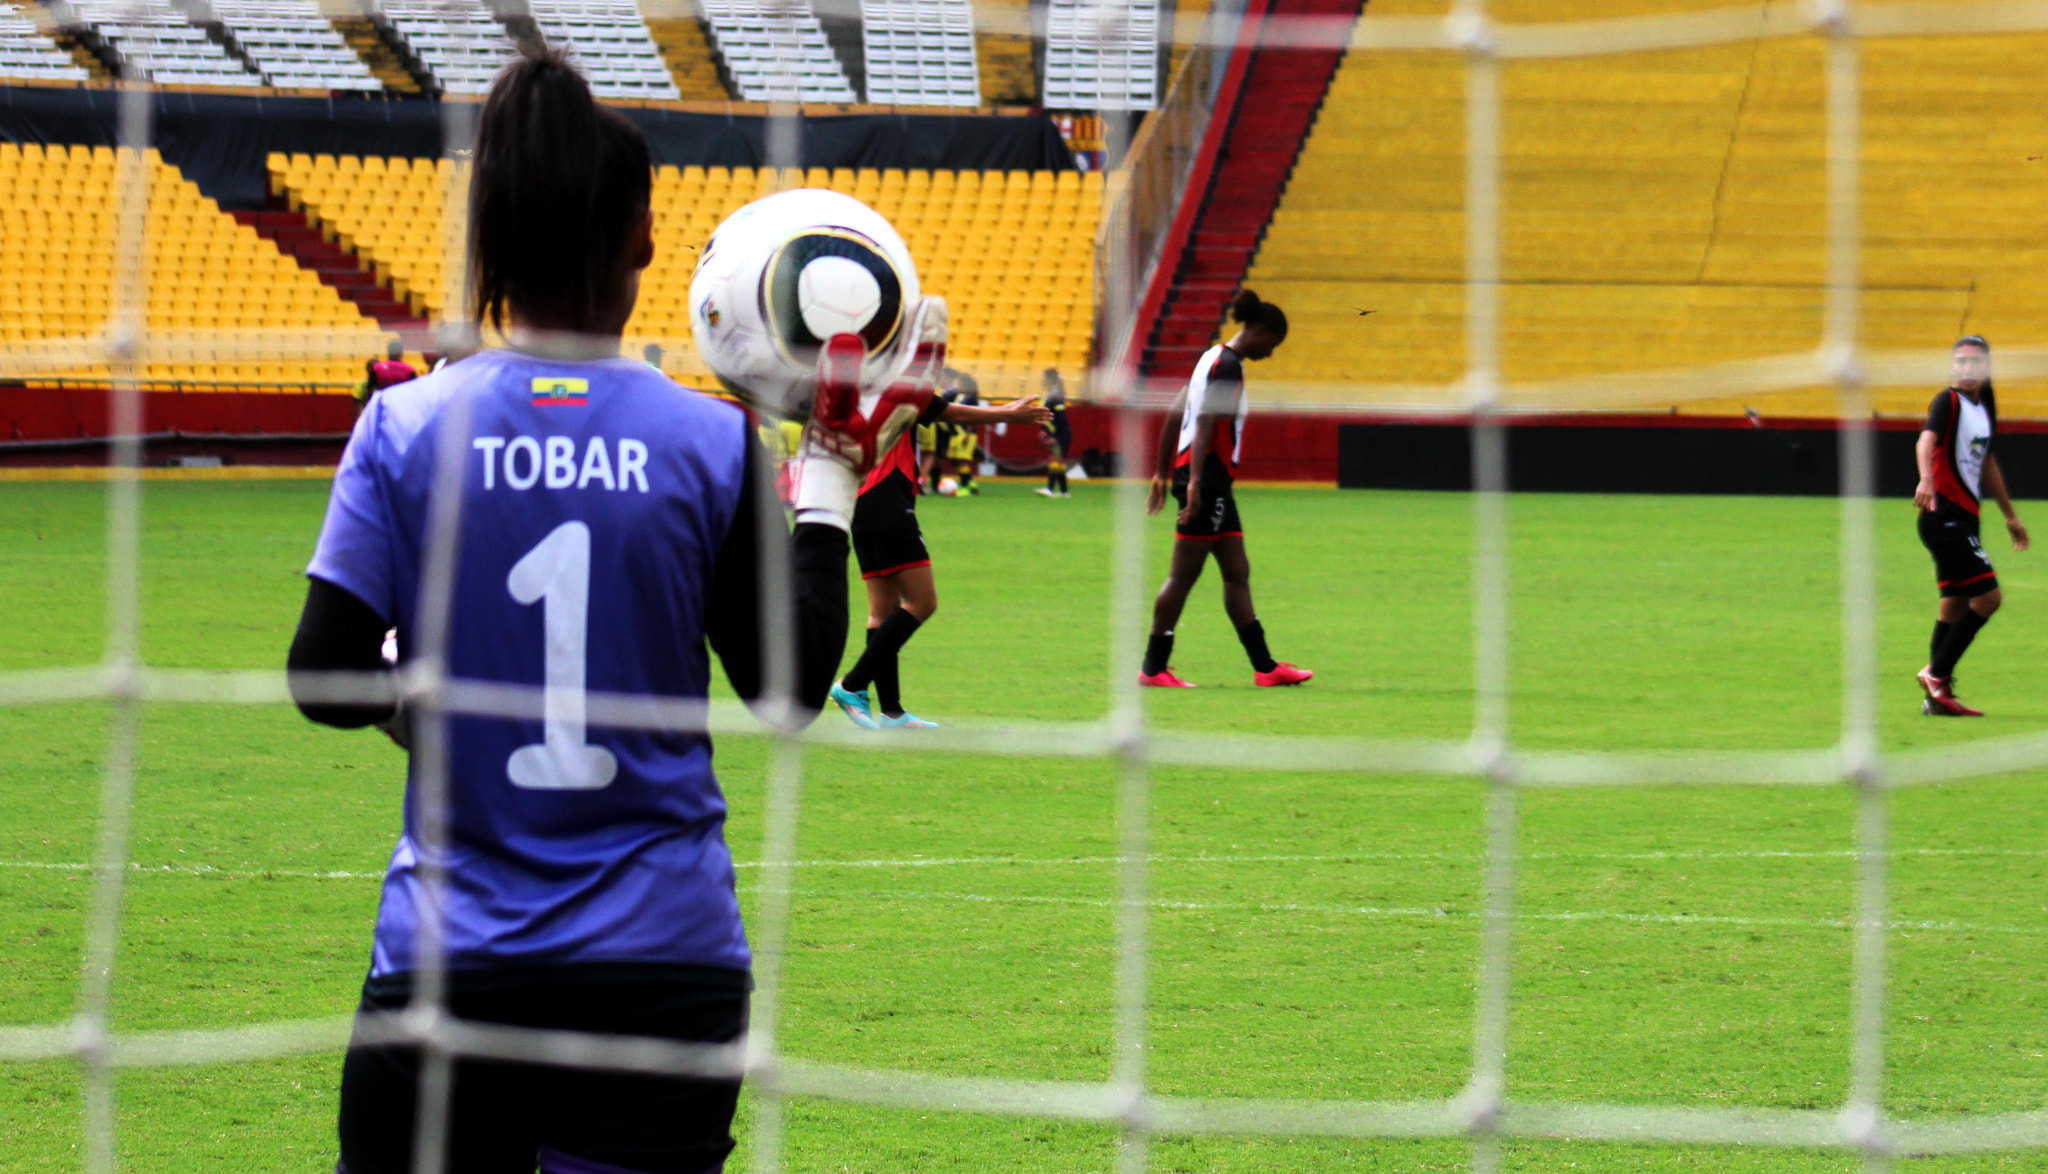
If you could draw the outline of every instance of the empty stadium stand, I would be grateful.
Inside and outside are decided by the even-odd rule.
[[[500,19],[480,0],[380,0],[389,27],[430,72],[444,94],[484,94],[501,69],[518,51]]]
[[[1164,85],[1170,86],[1196,41],[1205,30],[1210,13],[1208,0],[1177,0],[1174,9],[1172,40]]]
[[[426,328],[428,321],[413,310],[411,304],[382,283],[373,268],[366,268],[355,253],[310,224],[303,214],[287,210],[241,211],[230,213],[237,222],[254,228],[257,233],[379,324],[383,329],[410,336]]]
[[[340,156],[270,156],[271,193],[304,219],[302,225],[338,247],[415,316],[439,315],[443,310],[445,248],[440,229],[450,186],[467,181],[451,160]]]
[[[685,100],[726,100],[733,96],[722,77],[717,59],[702,20],[684,17],[647,18],[648,29],[674,81],[680,97]]]
[[[672,99],[680,97],[677,85],[633,0],[529,0],[529,9],[550,45],[567,47],[572,60],[583,70],[598,97]]]
[[[260,73],[265,83],[274,87],[364,91],[380,91],[384,86],[324,15],[315,0],[208,0],[212,13],[244,56]]]
[[[1044,104],[1050,108],[1078,110],[1151,110],[1158,101],[1159,11],[1158,0],[1131,0],[1111,6],[1103,0],[1049,0],[1044,55]]]
[[[743,100],[853,103],[857,98],[843,67],[838,62],[815,14],[806,4],[799,11],[768,0],[702,0],[714,44]]]
[[[1188,375],[1215,335],[1229,298],[1239,287],[1342,55],[1339,50],[1267,47],[1251,51],[1243,83],[1224,122],[1210,129],[1222,139],[1205,190],[1187,196],[1200,200],[1199,212],[1175,266],[1172,284],[1148,340],[1141,370],[1148,375],[1174,379]],[[1272,0],[1265,15],[1285,17],[1357,17],[1363,0]]]
[[[246,62],[232,55],[223,42],[212,39],[206,30],[193,23],[185,11],[166,0],[73,0],[47,7],[63,26],[86,26],[112,49],[120,63],[143,72],[157,84],[236,86],[258,86],[264,81]]]
[[[1092,247],[1103,195],[1100,173],[822,170],[778,176],[772,169],[661,167],[655,187],[657,256],[642,282],[639,306],[626,334],[629,354],[650,340],[669,348],[665,369],[689,384],[709,387],[713,381],[692,348],[687,292],[698,249],[724,217],[757,197],[795,186],[829,187],[862,198],[896,223],[908,243],[927,291],[947,297],[952,311],[954,363],[974,373],[991,393],[1016,394],[1035,388],[1038,371],[1055,366],[1077,387],[1090,354],[1093,304]],[[273,190],[325,237],[345,249],[417,313],[443,313],[441,210],[454,170],[445,161],[297,156],[271,156]]]
[[[516,50],[513,32],[530,26],[578,63],[600,96],[608,99],[784,101],[938,106],[1041,105],[1064,110],[1151,109],[1159,89],[1159,0],[1138,0],[1112,20],[1104,42],[1104,0],[1050,0],[1042,32],[1033,34],[1032,0],[861,0],[859,20],[842,13],[829,28],[809,6],[772,0],[702,0],[703,20],[676,15],[677,5],[660,5],[650,20],[635,0],[358,0],[345,5],[300,0],[50,0],[41,6],[61,28],[82,34],[84,50],[16,18],[0,36],[1,77],[105,83],[129,58],[146,59],[157,84],[459,95],[481,95]],[[1206,11],[1206,0],[1191,0],[1176,19],[1183,27]],[[22,0],[5,0],[15,17]]]
[[[229,218],[151,149],[147,164],[153,171],[148,219],[147,320],[151,332],[202,332],[174,353],[159,352],[143,365],[141,376],[151,385],[197,390],[228,386],[243,391],[345,391],[360,378],[361,358],[301,359],[229,356],[225,349],[238,331],[268,331],[270,349],[281,351],[283,336],[363,356],[380,352],[387,336],[378,326],[253,231]],[[114,307],[116,154],[109,148],[19,146],[0,142],[0,237],[9,243],[0,253],[0,356],[25,344],[84,337],[106,328]],[[54,380],[105,381],[112,373],[105,364],[87,364],[55,373]]]
[[[967,0],[861,0],[865,50],[867,101],[879,104],[978,106],[982,97],[977,67],[973,14]]]
[[[1031,5],[1028,0],[982,0],[974,5],[976,50],[983,102],[995,105],[1041,105],[1041,91],[1031,24]]]
[[[432,89],[431,74],[391,31],[387,19],[380,13],[374,16],[356,13],[330,18],[337,33],[387,91],[399,94],[422,94]]]
[[[31,18],[12,4],[0,3],[0,79],[82,83],[90,80],[91,74],[38,28]]]
[[[1518,62],[1504,68],[1504,370],[1511,381],[1655,369],[1812,350],[1821,338],[1824,236],[1822,50],[1812,38],[1568,61]],[[1337,391],[1352,382],[1451,382],[1464,367],[1463,72],[1455,54],[1362,52],[1347,55],[1249,274],[1249,283],[1289,310],[1294,334],[1260,373],[1262,382],[1297,380]],[[1862,45],[1863,341],[1875,347],[1941,350],[1961,332],[1982,331],[1997,345],[2048,343],[2048,303],[2038,283],[2048,191],[2039,157],[2048,138],[2048,108],[2039,99],[2040,62],[2048,59],[2048,36],[1875,39]],[[1733,414],[1754,405],[1766,416],[1831,416],[1836,408],[1827,390],[1678,403],[1650,378],[1613,406]],[[1588,13],[1562,0],[1515,0],[1503,17],[1552,21]],[[1877,390],[1880,411],[1905,415],[1925,411],[1930,386]],[[2010,387],[2000,397],[2007,415],[2048,409],[2039,391]],[[1441,13],[1441,2],[1374,0],[1373,14]],[[1682,6],[1643,0],[1634,12]]]

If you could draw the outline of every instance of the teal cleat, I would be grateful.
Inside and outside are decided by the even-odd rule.
[[[921,718],[906,712],[894,717],[883,715],[874,719],[877,729],[938,729],[938,723]]]
[[[879,728],[865,689],[856,692],[845,689],[840,683],[834,682],[830,690],[830,699],[842,708],[855,725],[864,729],[875,729]]]

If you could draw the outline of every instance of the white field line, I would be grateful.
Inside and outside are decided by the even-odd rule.
[[[1120,866],[1124,858],[1113,856],[1030,858],[995,856],[965,856],[793,861],[791,867],[818,870],[914,869],[937,867],[993,867]],[[1729,851],[1683,850],[1638,852],[1539,852],[1519,854],[1522,861],[1631,861],[1856,859],[1855,850],[1733,850]],[[1421,862],[1478,863],[1484,858],[1478,853],[1394,853],[1364,852],[1327,854],[1155,855],[1147,858],[1149,864],[1221,864]],[[131,872],[241,879],[382,880],[383,871],[323,870],[292,868],[228,868],[199,864],[148,864],[135,861],[128,866]],[[2047,849],[1955,848],[1951,849],[1898,849],[1887,853],[1888,858],[1927,857],[2048,857]],[[0,869],[90,872],[94,865],[80,862],[0,861]],[[746,870],[762,867],[759,861],[735,861],[735,869]]]
[[[1531,922],[1572,922],[1605,921],[1644,924],[1840,930],[1855,929],[1854,920],[1830,918],[1762,918],[1701,914],[1664,914],[1603,911],[1515,911],[1513,920]],[[1394,907],[1251,902],[1213,902],[1152,899],[1147,906],[1160,911],[1304,913],[1399,919],[1457,919],[1479,921],[1481,910],[1454,910],[1441,907]],[[1115,908],[1121,903],[1107,898],[938,892],[803,890],[802,897],[859,900],[868,902],[917,901],[1001,904],[1031,904]],[[1889,920],[1886,930],[2002,934],[2037,936],[2048,935],[2048,927],[1984,925],[1964,922]],[[760,891],[751,885],[741,891]]]
[[[1760,918],[1726,915],[1570,910],[1515,913],[1515,920],[1535,922],[1605,921],[1642,924],[1840,930],[1854,929],[1854,920],[1831,918]],[[1394,907],[1279,902],[1217,902],[1153,899],[1148,906],[1159,911],[1297,913],[1400,919],[1479,918],[1477,910],[1453,910],[1438,906]],[[806,898],[1003,904],[1007,903],[1113,908],[1119,903],[1108,898],[911,891],[803,889],[797,895]],[[382,874],[356,871],[284,869],[234,870],[203,866],[132,864],[133,873],[212,877],[235,880],[269,878],[368,881],[382,880]],[[796,867],[854,869],[929,866],[1114,864],[1113,856],[1051,860],[989,858],[797,862]],[[1744,858],[1852,858],[1855,852],[1617,853],[1548,854],[1548,858],[1599,860],[1670,860]],[[1476,861],[1479,857],[1444,854],[1386,854],[1375,857],[1337,856],[1153,857],[1155,863],[1231,863],[1353,861],[1363,859]],[[1895,920],[1886,922],[1887,930],[2048,936],[2048,926],[2004,926],[1955,921]],[[2047,851],[1991,849],[1930,849],[1894,851],[1891,856],[2043,856]],[[86,873],[94,866],[85,863],[0,861],[0,868]],[[763,886],[745,886],[744,891],[761,892]]]

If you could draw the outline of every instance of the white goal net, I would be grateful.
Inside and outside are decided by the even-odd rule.
[[[1500,1169],[1503,1139],[1532,1138],[1818,1148],[1845,1151],[1882,1170],[1894,1155],[2048,1148],[2048,1112],[1993,1113],[1962,1119],[1901,1119],[1884,1108],[1888,796],[1894,789],[2048,766],[2048,734],[1925,752],[1880,753],[1877,731],[1873,433],[1866,387],[1920,381],[1926,354],[1869,351],[1859,343],[1859,56],[1866,38],[2048,31],[2048,2],[2026,0],[1739,5],[1677,14],[1533,25],[1497,22],[1482,0],[1462,0],[1448,16],[1263,22],[1263,43],[1462,55],[1465,87],[1465,377],[1441,386],[1262,389],[1270,401],[1360,407],[1401,403],[1469,415],[1475,423],[1472,561],[1475,703],[1468,737],[1434,740],[1153,732],[1135,686],[1146,595],[1142,483],[1115,488],[1113,632],[1105,718],[1072,724],[967,722],[886,746],[829,722],[801,730],[771,722],[759,904],[749,928],[758,964],[750,1034],[730,1048],[543,1032],[458,1020],[443,1010],[439,962],[428,964],[411,1010],[356,1025],[359,1038],[417,1042],[429,1057],[419,1150],[422,1171],[440,1170],[451,1060],[470,1055],[639,1072],[745,1075],[754,1099],[752,1162],[763,1174],[783,1169],[782,1110],[790,1098],[1107,1123],[1121,1129],[1120,1169],[1145,1170],[1150,1137],[1187,1134],[1469,1139],[1474,1170]],[[1816,37],[1825,45],[1826,297],[1824,336],[1813,351],[1661,373],[1665,387],[1719,395],[1827,384],[1844,425],[1840,546],[1844,703],[1836,745],[1807,751],[1563,752],[1524,749],[1509,740],[1508,474],[1503,412],[1611,401],[1615,377],[1509,384],[1501,376],[1503,64],[1519,60],[1600,57],[1749,40]],[[1507,1095],[1518,796],[1528,788],[1708,785],[1853,789],[1858,867],[1848,1097],[1840,1107],[1810,1110],[1518,1101]],[[1485,867],[1469,1082],[1456,1097],[1394,1101],[1316,1101],[1160,1095],[1147,1082],[1151,770],[1156,765],[1361,775],[1402,774],[1485,780]],[[849,750],[1111,760],[1120,769],[1115,1062],[1101,1082],[985,1079],[818,1063],[786,1052],[779,1039],[805,753],[819,744]],[[336,1049],[349,1037],[352,1015],[209,1030],[121,1033],[109,1028],[141,716],[151,705],[290,703],[281,671],[207,672],[153,668],[139,657],[141,462],[139,364],[196,343],[145,328],[145,234],[152,91],[140,80],[123,83],[116,313],[109,332],[12,352],[12,376],[102,361],[116,371],[107,518],[109,636],[105,663],[0,674],[0,706],[105,699],[116,713],[104,771],[79,1014],[69,1022],[0,1028],[0,1060],[75,1059],[85,1074],[89,1172],[115,1169],[114,1074],[125,1068],[231,1062]],[[402,689],[421,716],[422,792],[430,847],[448,798],[435,728],[449,713],[540,719],[542,691],[451,679],[441,671],[461,495],[446,491],[468,445],[459,426],[446,429],[418,656],[402,674]],[[761,721],[740,706],[591,694],[589,720],[610,726],[759,736]],[[357,357],[355,341],[255,333],[207,335],[205,353]],[[1097,395],[1121,409],[1123,452],[1145,452],[1139,409],[1155,402],[1115,353],[1096,374]],[[448,202],[448,305],[461,305],[463,198]],[[795,107],[778,107],[770,163],[799,166]],[[474,105],[444,102],[449,152],[459,156],[473,136]],[[2003,370],[2017,376],[2048,372],[2048,354],[2002,351]],[[770,694],[788,698],[790,641],[783,635]],[[324,686],[336,698],[363,697],[364,681],[343,676]],[[788,568],[771,564],[763,578],[770,592],[786,590]],[[1106,301],[1134,278],[1111,273]],[[439,959],[430,924],[422,958]]]

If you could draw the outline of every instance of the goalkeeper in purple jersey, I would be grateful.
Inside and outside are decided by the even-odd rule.
[[[766,614],[756,576],[764,537],[790,543],[796,702],[806,720],[820,708],[843,650],[847,625],[847,531],[860,469],[806,479],[791,535],[773,493],[760,493],[762,454],[744,415],[617,353],[653,249],[649,149],[632,123],[596,105],[583,78],[555,54],[516,62],[498,79],[481,113],[471,195],[469,261],[476,319],[489,319],[512,343],[383,393],[361,415],[338,470],[289,663],[300,708],[313,720],[342,727],[403,723],[393,704],[323,701],[308,671],[383,671],[383,637],[395,628],[399,660],[418,654],[431,492],[452,406],[463,406],[461,505],[445,670],[456,678],[539,690],[542,720],[453,716],[446,720],[445,902],[438,915],[454,1016],[526,1027],[725,1044],[745,1031],[750,965],[707,735],[615,728],[591,720],[588,691],[701,703],[711,684],[711,652],[742,699],[761,697]],[[446,1140],[449,1170],[532,1174],[702,1174],[722,1168],[739,1083],[465,1059],[455,1065]],[[344,1059],[340,1105],[340,1172],[390,1174],[412,1169],[421,1059],[417,1046],[357,1043]],[[420,810],[411,787],[383,889],[361,1008],[387,1012],[407,1005],[421,966],[415,938],[430,908]],[[800,460],[838,460],[808,448]]]

